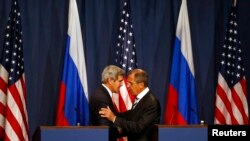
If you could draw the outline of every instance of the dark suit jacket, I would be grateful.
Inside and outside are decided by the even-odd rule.
[[[153,137],[154,133],[153,128],[154,124],[158,124],[160,123],[161,109],[159,101],[156,98],[152,93],[150,90],[139,102],[133,110],[130,110],[124,113],[122,113],[118,114],[114,123],[115,126],[122,128],[123,133],[127,135],[128,139],[128,141],[153,141]]]
[[[109,126],[110,130],[109,135],[110,141],[116,141],[116,139],[118,136],[118,130],[115,128],[113,128],[113,123],[105,118],[102,118],[99,114],[99,112],[100,108],[109,106],[112,111],[116,114],[116,110],[114,106],[111,98],[106,88],[101,85],[101,86],[92,93],[89,98],[90,117],[90,119],[91,125],[95,126],[104,125]]]

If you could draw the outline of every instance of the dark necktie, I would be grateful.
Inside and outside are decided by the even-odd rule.
[[[134,109],[138,103],[139,99],[140,98],[136,98],[132,106],[132,109]]]

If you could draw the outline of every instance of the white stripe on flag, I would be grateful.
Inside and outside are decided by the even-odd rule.
[[[131,109],[132,105],[132,102],[129,96],[126,86],[125,82],[123,80],[123,84],[121,88],[120,86],[120,94],[126,106],[127,110]]]
[[[7,137],[11,140],[16,141],[20,141],[20,140],[17,135],[15,131],[14,129],[13,131],[13,129],[7,119],[6,121],[6,125],[5,130]]]
[[[6,84],[8,80],[8,76],[7,78],[8,75],[8,72],[6,70],[2,65],[1,63],[0,66],[0,76],[4,81]]]
[[[190,27],[188,13],[187,7],[186,0],[182,0],[182,2],[179,14],[177,26],[176,33],[177,38],[180,40],[181,40],[181,51],[187,62],[190,70],[193,76],[195,77],[194,69],[193,58],[192,50],[191,37]],[[186,31],[181,31],[181,30],[185,30]]]
[[[20,109],[20,108],[15,101],[10,91],[8,89],[7,95],[8,101],[7,105],[9,108],[11,112],[19,124],[20,128],[21,126],[22,132],[23,137],[24,135],[25,140],[28,140],[28,133],[27,135],[25,124],[24,124],[26,119],[28,119],[27,117],[23,117],[20,110],[24,111],[22,110],[24,109]],[[20,83],[20,79],[16,82],[16,86],[20,84],[17,83]],[[21,89],[17,87],[19,95],[20,97],[20,93],[19,92],[23,90],[19,90]],[[5,128],[7,128],[8,125],[11,125],[9,124],[5,126],[7,127]],[[12,137],[8,137],[11,139],[12,139]],[[24,105],[23,106],[24,108]]]
[[[219,98],[217,102],[216,100],[216,104],[218,108],[223,114],[225,118],[227,123],[230,124],[232,123],[230,114],[226,109],[226,105],[225,107],[224,102],[221,97],[220,98],[218,92],[216,92],[216,94],[218,97]],[[225,80],[224,77],[222,77],[221,73],[219,73],[218,84],[223,90],[225,94],[226,92],[227,98],[230,101],[232,101],[232,97],[231,92],[227,84],[226,82],[225,84]]]
[[[77,68],[80,80],[84,90],[85,95],[88,101],[88,90],[87,81],[86,66],[84,54],[84,48],[82,38],[81,28],[80,23],[77,5],[76,2],[76,0],[70,0],[69,15],[68,24],[69,22],[68,35],[69,35],[71,40],[70,43],[70,49],[69,53],[71,57]]]

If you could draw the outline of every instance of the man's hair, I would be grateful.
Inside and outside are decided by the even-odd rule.
[[[106,83],[108,80],[109,79],[117,80],[118,78],[118,76],[123,76],[125,75],[125,71],[122,69],[114,65],[109,65],[105,67],[102,73],[102,83]]]
[[[133,74],[134,76],[134,81],[138,83],[142,83],[140,82],[144,83],[145,87],[149,86],[148,85],[148,80],[149,78],[147,72],[141,69],[133,69],[135,70],[131,70],[128,74],[129,75]]]

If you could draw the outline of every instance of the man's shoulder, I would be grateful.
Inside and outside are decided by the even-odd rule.
[[[152,91],[150,91],[144,96],[146,96],[152,100],[158,100],[155,95],[154,95]]]
[[[108,96],[107,93],[108,93],[106,89],[101,85],[102,86],[100,86],[96,89],[90,94],[90,98],[96,98],[97,97],[98,98],[103,97],[107,97]]]

